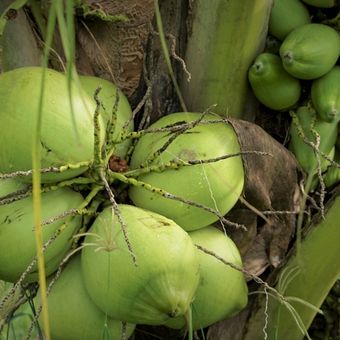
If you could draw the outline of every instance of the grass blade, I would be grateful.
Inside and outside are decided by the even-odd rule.
[[[158,32],[159,33],[161,45],[166,64],[177,95],[182,109],[185,113],[186,112],[188,111],[182,94],[179,87],[178,83],[174,74],[170,59],[169,52],[165,38],[160,10],[158,0],[155,0],[155,14]]]
[[[36,127],[33,139],[32,152],[33,186],[34,221],[34,228],[36,243],[36,248],[40,289],[42,310],[42,318],[44,327],[45,337],[46,340],[50,340],[50,331],[48,311],[45,265],[43,250],[43,242],[41,216],[41,172],[40,174],[41,164],[40,142],[43,110],[44,86],[45,82],[46,70],[48,65],[49,53],[53,38],[53,34],[56,23],[56,8],[55,4],[59,1],[54,1],[51,5],[48,21],[46,42],[44,51],[42,67],[43,66],[42,78],[40,86],[40,93],[37,122],[36,123]]]

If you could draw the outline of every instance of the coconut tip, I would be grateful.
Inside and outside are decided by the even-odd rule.
[[[290,50],[288,50],[281,53],[282,60],[284,64],[289,65],[293,63],[294,59],[294,55],[292,51]]]

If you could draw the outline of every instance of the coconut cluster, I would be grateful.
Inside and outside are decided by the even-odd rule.
[[[242,262],[237,247],[225,233],[211,225],[226,214],[236,203],[244,187],[244,171],[237,137],[231,125],[211,114],[189,113],[176,113],[166,116],[150,126],[148,133],[133,132],[133,122],[131,109],[124,95],[110,82],[94,77],[80,77],[70,82],[65,75],[52,70],[32,67],[16,69],[0,75],[0,96],[4,104],[0,109],[0,121],[7,127],[1,135],[0,160],[0,172],[14,178],[0,180],[0,279],[11,282],[21,281],[27,283],[37,281],[38,273],[35,256],[34,211],[35,207],[32,195],[32,143],[38,132],[40,138],[41,180],[41,213],[46,273],[52,288],[48,298],[52,339],[94,339],[110,334],[113,339],[131,336],[136,324],[163,325],[173,328],[186,328],[190,319],[194,329],[200,329],[240,311],[247,304],[247,287],[242,270]],[[116,203],[114,193],[122,182],[128,184],[127,192],[129,196],[122,205]],[[126,136],[140,137],[130,156],[131,139]],[[41,131],[37,132],[36,123],[40,121]],[[40,303],[38,293],[36,303]]]
[[[249,69],[248,78],[254,94],[261,104],[273,111],[289,112],[292,117],[289,148],[293,152],[304,171],[314,176],[312,189],[317,187],[322,180],[328,189],[340,181],[340,171],[336,164],[340,163],[340,138],[338,133],[340,117],[340,68],[338,61],[340,54],[340,39],[336,25],[332,25],[332,20],[319,20],[322,7],[330,9],[336,6],[336,2],[332,0],[327,1],[311,0],[276,0],[273,5],[269,22],[269,32],[267,48],[265,52],[260,54]]]

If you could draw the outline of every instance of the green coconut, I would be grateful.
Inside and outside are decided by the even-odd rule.
[[[99,87],[101,88],[98,94],[98,98],[102,106],[101,114],[104,116],[105,122],[110,121],[114,108],[116,111],[116,121],[114,127],[114,132],[112,136],[109,137],[116,141],[124,127],[126,132],[130,132],[134,130],[134,125],[132,117],[132,113],[130,105],[126,97],[113,83],[101,78],[90,76],[80,76],[81,85],[86,92],[93,100],[95,102],[94,96],[96,91]],[[114,155],[124,159],[132,141],[128,139],[121,143],[117,143],[115,146]],[[115,109],[117,93],[118,95],[117,106]]]
[[[324,181],[327,188],[332,187],[340,182],[340,169],[334,166],[335,165],[330,165],[324,175]],[[340,152],[336,147],[335,150],[334,161],[340,164]]]
[[[83,281],[81,267],[80,256],[75,256],[67,265],[60,276],[54,284],[51,292],[48,297],[48,311],[50,323],[50,335],[53,340],[79,340],[108,339],[123,339],[123,322],[110,318],[95,305],[87,293]],[[130,337],[134,330],[135,326],[127,323],[124,335],[126,340]],[[39,290],[37,295],[39,303],[40,292]]]
[[[236,156],[210,163],[182,166],[178,169],[167,169],[163,171],[152,171],[137,178],[139,180],[149,184],[154,187],[162,189],[185,200],[197,203],[218,211],[224,216],[236,203],[243,189],[244,181],[244,171],[241,156]],[[200,124],[180,135],[160,154],[148,164],[155,166],[161,166],[171,161],[179,161],[184,162],[206,160],[240,152],[240,146],[235,132],[229,123],[220,121],[215,123],[205,124]],[[171,219],[186,230],[192,230],[204,227],[218,220],[215,214],[198,207],[161,196],[154,192],[149,191],[139,186],[130,186],[129,195],[135,205],[158,213]],[[147,167],[147,162],[174,134],[170,132],[156,132],[143,135],[137,143],[131,158],[130,169],[137,169],[142,166]],[[160,119],[149,128],[156,129],[195,121],[200,117],[200,113],[186,113],[182,112],[171,114]],[[210,115],[205,115],[205,120],[218,120],[218,116]]]
[[[335,65],[340,54],[340,38],[338,33],[336,30],[329,26],[322,24],[311,23],[296,28],[287,35],[280,48],[280,54],[284,69],[293,76],[300,79],[315,79],[322,76],[331,70],[334,65]]]
[[[99,308],[113,318],[136,324],[145,324],[158,325],[163,324],[168,320],[187,313],[197,287],[199,279],[199,267],[197,255],[195,248],[188,234],[172,221],[160,215],[130,205],[119,205],[121,216],[126,224],[126,230],[136,261],[136,266],[129,251],[117,216],[112,214],[112,208],[107,208],[98,216],[85,239],[82,254],[82,269],[85,286],[89,295]]]
[[[315,112],[306,106],[303,106],[298,108],[296,115],[298,119],[298,127],[293,121],[290,128],[291,141],[290,139],[289,149],[293,152],[302,168],[308,173],[311,172],[316,173],[317,167],[317,158],[313,148],[305,143],[299,132],[299,128],[303,132],[307,140],[315,144],[316,142],[316,137],[314,133],[320,134],[320,150],[327,155],[334,156],[334,147],[337,137],[337,123],[335,122],[329,123],[318,119]],[[324,172],[330,163],[326,159],[321,156],[321,168]]]
[[[42,112],[40,147],[42,168],[59,167],[66,165],[93,161],[94,137],[93,138],[94,129],[93,116],[96,108],[92,99],[78,86],[72,81],[70,85],[71,93],[69,89],[66,75],[47,68],[46,74]],[[26,171],[32,169],[32,144],[37,124],[42,74],[43,69],[39,67],[23,67],[6,72],[0,75],[0,120],[3,127],[0,139],[0,172],[7,173],[18,171]],[[87,166],[82,167],[58,173],[49,173],[42,176],[42,182],[52,182],[74,177],[87,170]],[[102,138],[104,133],[104,127],[102,123]]]
[[[311,98],[314,106],[317,111],[319,118],[327,122],[331,122],[333,121],[340,122],[340,66],[335,66],[330,72],[319,78],[313,81],[311,89]]]
[[[248,72],[248,78],[256,98],[264,105],[274,110],[284,110],[289,108],[296,104],[300,97],[301,93],[301,86],[300,81],[289,74],[283,67],[280,57],[274,54],[268,53],[261,53],[255,60]]]
[[[281,40],[282,40],[294,29],[298,27],[311,22],[310,15],[305,5],[299,0],[274,0],[273,5],[271,12],[268,29],[270,34]]]
[[[36,245],[34,231],[34,217],[33,198],[30,196],[5,205],[0,205],[0,280],[12,282],[16,282],[34,258],[36,253]],[[43,239],[44,243],[53,236],[58,229],[63,226],[63,230],[60,234],[47,249],[45,253],[45,263],[47,276],[56,270],[61,260],[70,247],[72,241],[72,237],[76,230],[80,228],[81,224],[81,216],[73,216],[59,219],[52,223],[43,225]],[[83,197],[78,193],[66,188],[62,188],[57,190],[44,193],[41,194],[41,207],[42,221],[48,221],[71,209],[76,208],[82,203]],[[8,194],[8,190],[17,191],[18,185],[14,183],[11,190],[9,183],[1,180],[0,183],[0,196],[4,196]],[[34,266],[25,281],[35,281],[38,277],[37,266]]]
[[[29,189],[29,186],[15,179],[9,178],[11,179],[0,179],[0,199],[2,199],[6,197],[9,198],[9,196],[12,196],[19,193],[19,191],[24,191]]]
[[[214,257],[197,249],[200,266],[200,282],[196,292],[192,307],[192,325],[193,329],[202,329],[220,320],[233,316],[246,306],[248,299],[248,288],[243,273],[223,263]],[[211,226],[202,229],[188,232],[193,242],[222,258],[233,265],[242,268],[242,261],[238,249],[232,240],[221,231]],[[186,321],[184,317],[178,317],[167,322],[166,326],[177,329],[187,326]]]

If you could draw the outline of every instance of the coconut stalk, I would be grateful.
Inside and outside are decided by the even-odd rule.
[[[340,187],[334,194],[334,198],[327,204],[327,212],[324,219],[318,216],[306,229],[300,248],[299,257],[294,250],[283,270],[276,288],[286,298],[285,302],[294,308],[297,313],[293,317],[294,311],[290,310],[281,302],[269,297],[266,311],[266,297],[262,301],[262,306],[250,320],[244,340],[253,340],[263,338],[264,332],[268,335],[268,339],[284,340],[282,339],[299,340],[304,339],[304,333],[310,326],[319,308],[340,275],[339,255],[340,251],[340,230],[339,226],[340,216]],[[269,316],[266,325],[265,315]]]
[[[185,58],[186,65],[191,75],[190,83],[183,77],[181,84],[181,90],[189,110],[202,112],[212,105],[217,104],[216,110],[219,114],[231,116],[237,118],[253,118],[244,113],[248,99],[248,90],[247,71],[257,54],[262,51],[267,33],[268,21],[273,0],[240,0],[236,1],[214,0],[209,1],[203,0],[197,0],[192,3],[192,16],[188,21],[189,25],[188,40]]]

